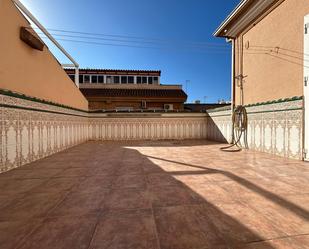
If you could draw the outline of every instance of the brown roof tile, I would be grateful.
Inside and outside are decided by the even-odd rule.
[[[83,88],[85,89],[80,89],[83,94],[87,97],[143,97],[174,98],[181,98],[186,99],[187,97],[186,93],[181,89],[87,89]]]
[[[158,76],[162,75],[160,70],[132,70],[114,69],[107,69],[85,68],[80,68],[79,71],[80,74],[97,74],[101,73],[108,74],[147,74],[154,74]],[[74,73],[75,71],[75,69],[71,68],[65,68],[64,70],[68,73]]]

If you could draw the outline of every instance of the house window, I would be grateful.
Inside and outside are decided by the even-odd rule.
[[[115,84],[119,84],[120,82],[120,77],[118,76],[114,76],[114,82]]]
[[[140,76],[138,76],[136,80],[137,80],[137,84],[141,84],[142,82],[142,80]]]
[[[98,78],[98,83],[104,83],[104,76],[103,75],[99,75]]]
[[[153,82],[153,77],[148,77],[148,84],[152,84]]]
[[[147,77],[142,77],[142,82],[143,84],[147,84]]]
[[[111,84],[112,82],[112,76],[106,76],[106,83]]]
[[[153,77],[153,82],[154,84],[158,84],[159,82],[158,81],[158,77]]]
[[[127,76],[121,76],[121,83],[123,84],[127,84]]]
[[[134,76],[128,76],[128,83],[130,84],[134,84]]]
[[[84,83],[83,75],[79,75],[79,83]]]
[[[98,83],[98,76],[96,75],[92,75],[91,78],[91,82],[94,83]]]
[[[84,83],[90,83],[90,75],[84,75]]]

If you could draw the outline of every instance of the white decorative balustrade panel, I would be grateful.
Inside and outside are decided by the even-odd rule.
[[[180,116],[176,117],[152,117],[132,118],[126,117],[112,118],[108,117],[104,118],[89,118],[89,131],[90,139],[95,140],[145,140],[186,139],[206,139],[207,135],[207,119],[204,117],[183,117]]]
[[[32,100],[23,96],[18,97],[5,95],[0,94],[0,100],[1,128],[0,173],[34,161],[78,144],[91,140],[140,140],[205,139],[207,136],[207,121],[206,114],[189,114],[173,113],[169,114],[165,113],[161,114],[154,113],[144,114],[126,114],[131,117],[124,117],[122,114],[112,117],[107,114],[97,114],[76,110],[37,100]]]
[[[303,133],[302,129],[303,125],[303,102],[301,98],[294,98],[296,99],[291,99],[276,101],[269,103],[263,103],[246,107],[248,115],[248,123],[247,138],[249,149],[264,152],[295,159],[302,159],[302,149]],[[207,123],[207,139],[222,142],[231,141],[232,135],[232,125],[231,110],[214,109],[208,113],[209,115]],[[244,144],[243,140],[240,141]]]

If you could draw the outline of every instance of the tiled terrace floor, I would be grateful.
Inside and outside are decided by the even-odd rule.
[[[280,158],[266,154],[249,151],[234,153],[220,152],[220,145],[200,141],[180,142],[135,142],[130,144],[89,142],[12,171],[0,175],[0,248],[47,249],[82,249],[86,248],[133,249],[213,249],[238,248],[242,249],[309,248],[309,164]]]

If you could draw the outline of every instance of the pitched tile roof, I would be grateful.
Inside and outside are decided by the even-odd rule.
[[[187,97],[186,93],[181,89],[90,89],[86,89],[84,88],[79,90],[87,97],[147,97],[168,98],[177,98],[186,99]]]
[[[81,74],[88,73],[101,73],[118,74],[116,73],[123,74],[155,74],[159,76],[161,75],[161,71],[159,70],[133,70],[115,69],[108,69],[90,68],[80,68],[79,71]],[[76,69],[72,68],[65,68],[64,70],[68,73],[74,73]]]

